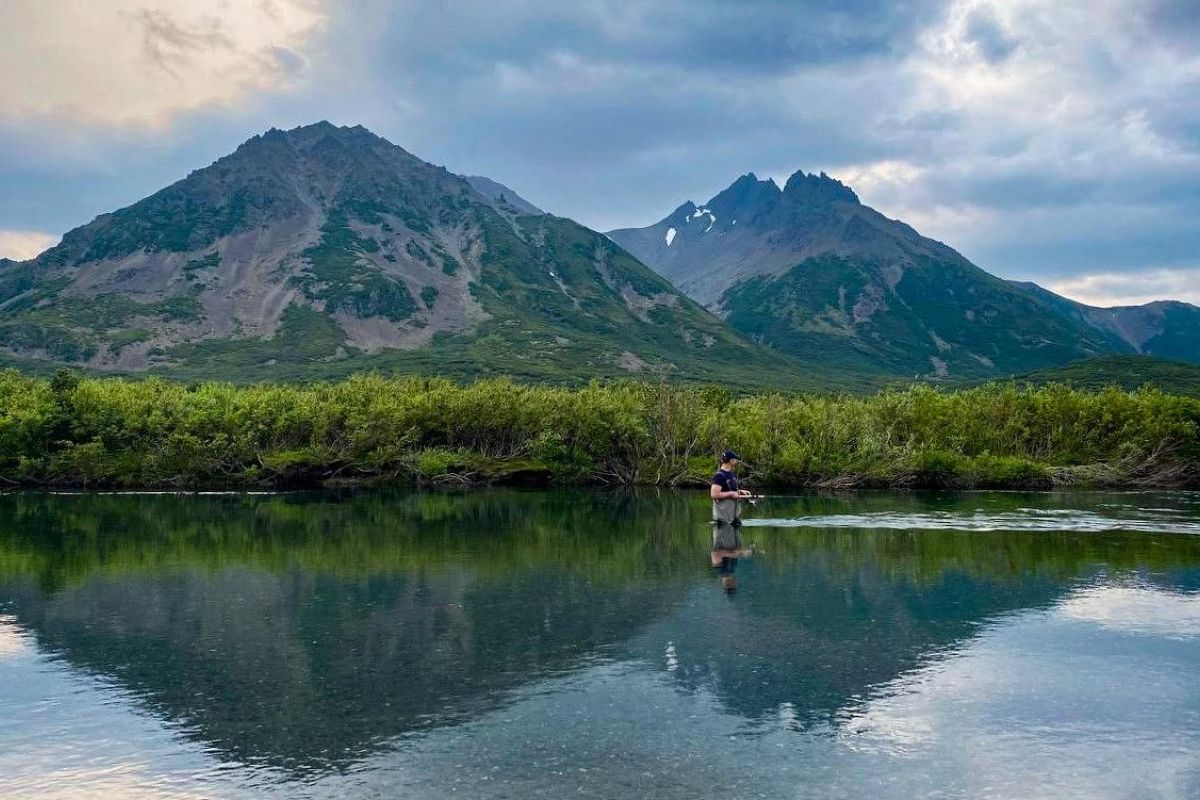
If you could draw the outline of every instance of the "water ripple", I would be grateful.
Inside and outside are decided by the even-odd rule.
[[[1102,515],[1084,510],[1023,508],[1010,512],[980,511],[968,513],[954,511],[909,513],[901,512],[874,512],[851,514],[817,515],[782,518],[752,518],[744,520],[744,525],[759,527],[850,528],[905,530],[1018,531],[1073,531],[1095,533],[1114,531],[1200,535],[1200,520],[1182,520],[1175,516],[1166,517],[1153,513],[1145,513],[1135,518],[1122,518]]]

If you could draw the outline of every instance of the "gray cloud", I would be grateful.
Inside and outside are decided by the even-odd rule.
[[[988,8],[978,8],[971,11],[968,15],[966,32],[969,38],[976,46],[985,60],[991,63],[1003,61],[1011,55],[1018,45],[1017,40],[1001,27],[994,15]]]
[[[385,53],[384,61],[399,65],[434,64],[457,71],[472,65],[536,62],[544,52],[572,52],[589,61],[605,61],[644,67],[659,65],[684,66],[703,73],[719,71],[737,74],[758,74],[789,70],[797,65],[848,61],[882,53],[902,52],[937,7],[933,1],[841,0],[744,0],[735,4],[710,0],[582,0],[564,5],[518,0],[500,4],[483,0],[460,0],[447,9],[431,4],[407,4],[372,7],[372,14],[387,13],[396,46]]]
[[[1200,33],[1200,6],[1192,0],[1151,0],[1145,13],[1145,17],[1155,34],[1184,45],[1185,49],[1194,50],[1196,38]]]
[[[1012,277],[1050,278],[1200,265],[1195,220],[1200,212],[1199,13],[1191,0],[1094,0],[1048,4],[1029,0],[850,0],[721,2],[473,0],[442,4],[354,0],[330,15],[319,43],[302,52],[272,50],[278,71],[296,77],[290,92],[268,91],[235,108],[182,111],[169,129],[146,135],[10,123],[0,128],[0,229],[61,231],[119,203],[129,202],[231,149],[254,131],[326,119],[366,125],[417,154],[460,172],[486,174],[508,184],[538,205],[601,228],[652,223],[684,199],[704,200],[746,171],[783,177],[799,167],[849,177],[863,200],[962,250],[984,267]]]
[[[219,18],[210,18],[187,24],[160,11],[142,8],[130,15],[142,31],[143,50],[149,62],[174,75],[185,69],[198,54],[219,49],[234,50],[236,45]]]

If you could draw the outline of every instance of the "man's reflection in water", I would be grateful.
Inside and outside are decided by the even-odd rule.
[[[710,554],[711,564],[721,578],[721,585],[727,596],[732,596],[737,590],[736,570],[739,558],[749,557],[753,555],[753,549],[744,546],[740,526],[721,524],[714,524],[713,529],[713,541]]]

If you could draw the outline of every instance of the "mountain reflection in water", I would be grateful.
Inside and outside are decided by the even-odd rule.
[[[929,744],[948,721],[911,721],[914,686],[933,686],[944,696],[963,655],[1038,619],[1095,637],[1138,637],[1148,653],[1193,659],[1200,630],[1200,537],[1168,533],[1029,528],[996,532],[954,529],[748,526],[736,551],[736,592],[729,591],[707,523],[706,498],[695,494],[483,491],[455,494],[143,496],[14,494],[0,497],[0,673],[13,679],[0,694],[0,735],[32,751],[46,744],[45,716],[5,714],[35,708],[38,681],[71,680],[106,693],[106,712],[145,715],[168,732],[147,769],[177,789],[231,797],[274,789],[295,796],[336,796],[354,790],[446,785],[452,774],[479,795],[496,779],[513,791],[650,791],[664,797],[738,791],[789,794],[836,761],[821,749],[851,742],[855,757],[889,758]],[[1053,495],[877,495],[764,500],[759,516],[790,520],[871,515],[1049,517],[1064,501]],[[1158,517],[1196,525],[1194,496],[1072,495],[1069,507],[1143,523]],[[706,752],[720,743],[793,735],[786,759],[696,784]],[[36,789],[36,779],[9,750],[0,787]],[[214,771],[202,779],[194,766],[166,766],[186,751]],[[419,781],[392,762],[420,757],[427,768]],[[1199,707],[1193,693],[1177,700],[1194,722]],[[56,734],[70,739],[69,714]],[[515,763],[553,765],[546,773]]]

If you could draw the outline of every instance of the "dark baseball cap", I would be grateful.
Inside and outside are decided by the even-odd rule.
[[[722,454],[722,462],[728,462],[734,460],[741,460],[740,456],[737,453],[730,449],[726,449]]]

